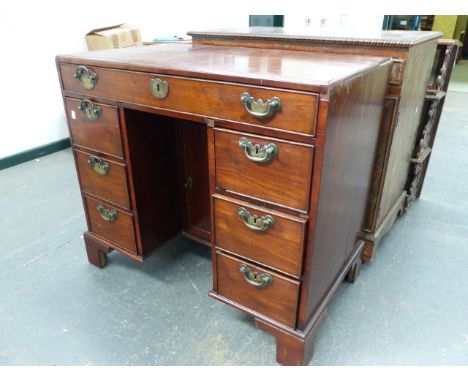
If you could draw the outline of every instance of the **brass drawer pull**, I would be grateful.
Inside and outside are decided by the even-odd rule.
[[[150,82],[150,88],[153,95],[155,97],[159,99],[163,99],[167,97],[169,88],[169,86],[168,82],[160,79],[151,79]]]
[[[110,170],[110,164],[97,156],[91,155],[88,160],[88,164],[92,167],[97,174],[102,175],[102,176],[107,175]]]
[[[270,118],[274,116],[276,112],[280,110],[282,105],[281,100],[277,97],[273,97],[265,102],[261,99],[255,100],[247,91],[241,94],[240,100],[249,114],[259,119],[266,119]]]
[[[265,145],[261,146],[258,144],[254,144],[246,138],[244,137],[239,139],[239,147],[243,149],[247,158],[254,162],[261,163],[266,163],[273,159],[277,155],[279,151],[277,145],[273,143],[269,143]]]
[[[117,211],[114,209],[106,209],[102,204],[98,204],[97,209],[99,212],[101,216],[105,221],[109,221],[111,222],[116,220],[117,218]]]
[[[268,215],[263,216],[259,218],[255,215],[251,215],[245,208],[241,207],[237,210],[240,217],[241,217],[244,224],[250,229],[255,231],[259,231],[263,232],[270,228],[274,225],[274,220],[272,216]]]
[[[80,85],[87,89],[93,89],[97,81],[97,75],[91,70],[86,67],[86,66],[81,65],[79,66],[78,66],[75,72],[74,77],[79,81]]]
[[[240,266],[240,271],[242,274],[245,280],[250,284],[256,287],[265,287],[271,284],[272,282],[272,277],[270,274],[264,273],[266,274],[262,274],[255,272],[251,271],[246,265],[242,264]]]
[[[84,98],[81,103],[79,107],[79,109],[83,112],[87,119],[94,122],[99,120],[102,113],[102,109],[97,105],[92,102],[88,99]]]

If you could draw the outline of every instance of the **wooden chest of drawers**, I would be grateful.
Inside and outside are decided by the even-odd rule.
[[[277,360],[283,364],[305,364],[311,356],[314,334],[333,293],[346,276],[351,282],[357,275],[364,243],[360,238],[364,220],[391,61],[385,58],[280,51],[267,49],[233,48],[190,45],[164,45],[56,57],[88,226],[84,235],[89,261],[96,266],[104,267],[107,253],[114,249],[141,262],[158,245],[179,232],[211,246],[213,265],[213,289],[210,296],[255,316],[258,326],[277,337]]]

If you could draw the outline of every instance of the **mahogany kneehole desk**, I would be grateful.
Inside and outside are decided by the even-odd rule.
[[[314,333],[334,292],[345,277],[352,282],[358,275],[364,243],[359,237],[363,224],[391,59],[264,49],[178,44],[158,45],[57,56],[57,63],[88,228],[84,235],[89,262],[99,267],[105,266],[107,254],[113,249],[140,262],[160,244],[182,231],[188,237],[211,246],[213,265],[213,289],[208,295],[254,316],[258,327],[276,336],[278,362],[287,365],[307,365],[312,354]]]

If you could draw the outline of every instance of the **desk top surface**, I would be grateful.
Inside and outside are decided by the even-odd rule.
[[[169,43],[137,47],[87,52],[76,54],[57,56],[57,61],[61,63],[82,64],[86,65],[111,68],[199,78],[238,82],[267,86],[285,86],[295,84],[291,88],[318,91],[322,86],[329,87],[346,79],[371,70],[378,66],[389,62],[389,58],[369,57],[350,55],[237,47],[214,46],[198,44],[187,44]]]
[[[369,30],[347,30],[343,28],[332,28],[328,27],[320,28],[299,28],[295,29],[291,28],[269,27],[249,27],[245,28],[225,29],[202,31],[192,31],[187,33],[195,39],[226,40],[236,39],[245,40],[258,40],[281,41],[287,43],[292,43],[297,42],[315,44],[332,43],[337,43],[341,45],[376,46],[385,47],[408,48],[426,41],[436,39],[442,36],[442,32],[422,31],[378,30],[367,31]]]

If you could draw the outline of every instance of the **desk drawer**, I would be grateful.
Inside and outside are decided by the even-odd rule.
[[[280,275],[252,265],[245,261],[241,261],[233,257],[219,253],[217,253],[217,291],[219,294],[284,324],[294,328],[296,324],[296,319],[300,282],[292,280]],[[249,276],[252,283],[259,284],[259,279],[263,279],[270,278],[270,283],[266,282],[267,286],[253,286],[248,280]],[[254,279],[257,275],[257,281]]]
[[[89,154],[81,151],[75,150],[75,155],[82,191],[89,193],[95,196],[119,205],[130,210],[129,192],[128,191],[126,165],[121,164],[98,156],[93,154]]]
[[[84,195],[89,226],[89,230],[94,233],[130,251],[135,253],[137,252],[133,219],[133,215],[93,198]]]
[[[240,194],[275,203],[302,211],[308,210],[312,171],[313,153],[313,146],[298,144],[280,140],[247,134],[240,134],[224,130],[215,130],[216,183],[217,187]],[[276,154],[272,154],[267,162],[256,162],[256,158],[251,159],[247,157],[246,150],[255,156],[256,149],[255,145],[259,145],[259,157],[268,159],[268,154],[262,154],[263,149],[268,150],[273,144],[276,148]],[[250,148],[240,148],[240,142],[245,142]]]
[[[318,98],[317,94],[271,88],[267,88],[212,81],[145,73],[95,67],[86,67],[96,75],[96,81],[93,89],[87,89],[83,87],[75,76],[78,65],[61,64],[60,68],[64,90],[96,97],[102,97],[129,103],[133,103],[200,115],[216,119],[228,120],[299,133],[314,136],[315,132]],[[252,115],[246,110],[246,106],[240,102],[242,93],[248,93],[254,101],[263,100],[271,100],[275,97],[279,98],[281,103],[280,109],[274,113],[275,107],[270,104],[271,118],[259,118]],[[152,93],[150,85],[152,79],[158,79],[167,83],[167,95],[160,99],[155,97]],[[258,102],[250,107],[254,111],[265,113],[265,111],[255,110],[256,106],[262,108]]]
[[[215,238],[215,245],[222,249],[297,277],[301,276],[302,259],[305,237],[306,219],[300,218],[258,207],[245,203],[240,203],[233,199],[222,196],[213,195]],[[253,224],[254,215],[259,225]]]
[[[83,100],[79,99],[65,98],[66,112],[67,112],[72,141],[76,145],[111,155],[119,158],[123,158],[123,153],[119,121],[117,108],[115,107],[98,103],[87,103],[88,107],[97,106],[100,110],[99,116],[97,120],[93,121],[87,118],[84,111],[79,108]]]

